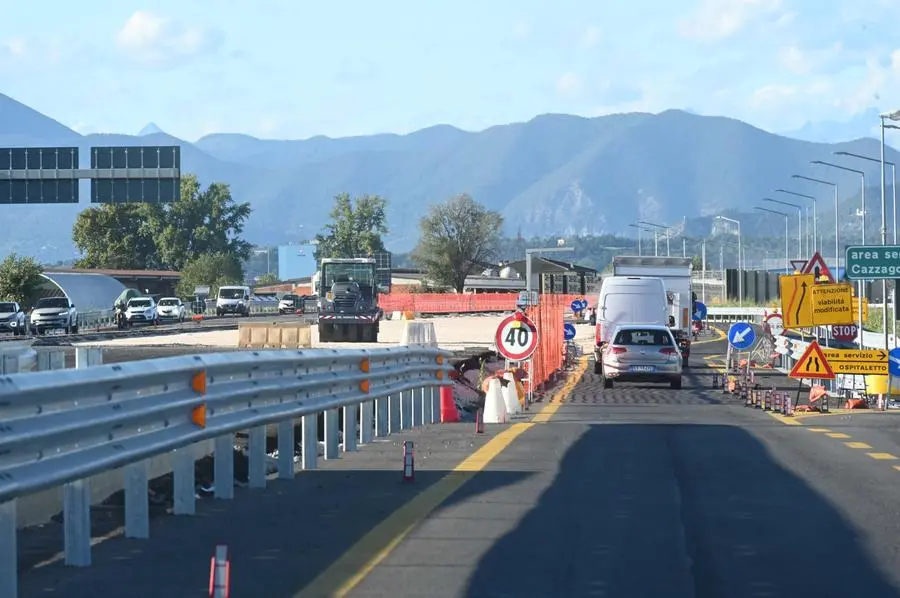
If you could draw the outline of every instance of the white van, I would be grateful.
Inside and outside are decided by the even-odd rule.
[[[216,312],[219,317],[227,313],[238,314],[246,316],[250,315],[250,290],[249,286],[221,286],[218,291],[216,306]]]
[[[662,279],[653,277],[633,276],[612,276],[603,279],[597,303],[596,313],[595,356],[595,373],[601,374],[600,348],[609,341],[618,324],[667,325],[668,304],[665,285]]]

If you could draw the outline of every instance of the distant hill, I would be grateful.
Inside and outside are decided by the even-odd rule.
[[[429,205],[463,191],[506,216],[506,234],[532,236],[633,233],[627,226],[638,219],[673,225],[687,219],[687,233],[709,230],[712,214],[745,212],[743,234],[752,235],[772,225],[751,208],[778,186],[820,195],[820,221],[831,217],[830,191],[791,180],[791,173],[801,173],[838,182],[848,211],[858,193],[859,179],[853,173],[809,167],[810,159],[841,161],[832,152],[842,150],[877,156],[880,148],[873,138],[838,144],[814,143],[775,135],[733,119],[670,110],[658,114],[636,113],[590,118],[553,114],[541,115],[525,123],[501,125],[477,132],[466,132],[447,125],[434,126],[406,135],[385,134],[334,139],[320,136],[304,140],[266,140],[238,134],[211,134],[191,144],[149,126],[139,135],[81,135],[7,97],[0,95],[0,147],[76,144],[85,150],[92,145],[181,145],[184,170],[198,174],[204,184],[217,180],[230,183],[237,199],[249,201],[254,209],[245,234],[252,242],[272,245],[311,236],[326,222],[332,196],[340,192],[381,194],[389,198],[389,249],[408,251],[418,238],[417,222]],[[19,224],[0,236],[0,254],[13,250],[51,260],[71,258],[70,233],[77,209],[73,206],[30,206],[7,206],[5,214]],[[862,169],[877,183],[877,163],[841,162]],[[877,211],[876,195],[869,194],[868,209]],[[891,148],[887,159],[896,161],[900,156]],[[82,209],[89,196],[84,185]]]

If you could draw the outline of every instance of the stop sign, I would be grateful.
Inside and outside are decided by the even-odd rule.
[[[857,337],[858,331],[858,326],[855,324],[851,324],[847,325],[832,325],[831,330],[833,339],[834,338],[841,341],[852,341]]]

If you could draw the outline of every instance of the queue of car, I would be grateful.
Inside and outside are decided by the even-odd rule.
[[[594,372],[601,376],[604,388],[609,389],[619,382],[668,383],[672,389],[681,389],[683,368],[687,366],[690,345],[677,340],[681,335],[675,320],[681,311],[680,292],[674,295],[660,276],[614,275],[603,279],[596,307],[595,326]],[[690,298],[693,294],[688,287],[685,293]],[[654,258],[641,258],[650,264]],[[684,303],[691,305],[688,298]]]

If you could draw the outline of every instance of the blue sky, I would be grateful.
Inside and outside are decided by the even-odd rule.
[[[547,0],[332,2],[293,0],[158,0],[144,5],[126,0],[55,2],[40,11],[34,3],[0,0],[0,91],[82,132],[135,133],[151,120],[170,133],[191,141],[209,132],[240,132],[262,137],[297,138],[409,131],[444,122],[472,130],[556,111],[591,116],[618,112],[688,108],[701,113],[734,116],[773,131],[799,128],[805,121],[847,120],[867,109],[889,110],[900,106],[900,38],[896,34],[900,5],[897,0],[630,0]]]

